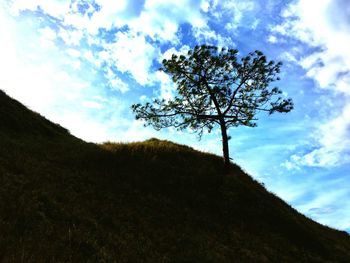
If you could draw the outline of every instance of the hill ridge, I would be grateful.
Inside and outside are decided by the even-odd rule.
[[[0,89],[0,120],[1,126],[0,131],[5,131],[5,129],[7,133],[13,133],[17,135],[23,135],[23,133],[34,135],[43,136],[68,135],[69,131],[58,124],[55,124],[48,120],[40,114],[30,110],[16,100],[9,97],[5,92]]]
[[[350,238],[348,234],[321,225],[302,215],[279,198],[268,192],[238,166],[232,164],[229,176],[223,176],[222,159],[217,156],[196,151],[190,147],[156,139],[126,144],[122,143],[107,143],[99,145],[85,142],[70,135],[66,129],[52,123],[0,92],[0,226],[0,262],[233,262],[350,262]]]

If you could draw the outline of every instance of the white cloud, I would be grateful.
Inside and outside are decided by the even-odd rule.
[[[272,44],[277,43],[277,39],[276,36],[272,35],[271,34],[268,38],[268,42],[272,43],[274,43]]]
[[[254,1],[223,1],[222,4],[222,8],[232,13],[233,15],[233,20],[234,24],[235,24],[239,23],[242,19],[243,17],[243,13],[247,11],[250,11],[254,9],[256,4],[255,3]]]
[[[156,0],[146,0],[142,6],[142,1],[131,1],[124,0],[120,1],[100,0],[95,1],[100,8],[96,9],[89,3],[89,12],[82,14],[78,11],[78,2],[71,5],[69,0],[64,1],[54,0],[49,1],[43,0],[14,0],[11,7],[13,14],[18,15],[20,11],[26,10],[30,10],[34,11],[40,8],[46,13],[54,17],[62,20],[67,25],[73,26],[77,29],[82,30],[86,30],[89,34],[96,35],[99,28],[110,29],[113,27],[119,27],[128,26],[133,32],[148,36],[159,41],[177,41],[176,34],[180,24],[184,23],[188,23],[195,27],[201,27],[206,25],[206,21],[202,13],[209,10],[209,4],[206,0],[201,1],[189,0],[168,1]],[[71,37],[62,35],[65,40]],[[60,34],[71,34],[70,32],[64,33]]]
[[[338,17],[348,10],[344,7],[338,8],[337,16],[328,10],[337,8],[337,3],[342,1],[340,0],[334,1],[324,0],[317,2],[317,7],[315,10],[313,1],[300,0],[296,3],[285,10],[283,14],[286,18],[286,23],[276,26],[273,31],[283,35],[295,37],[310,45],[317,47],[321,47],[321,51],[317,51],[301,60],[300,64],[307,72],[308,76],[313,78],[319,83],[320,87],[329,89],[338,90],[339,87],[338,82],[343,81],[347,74],[344,74],[343,77],[339,77],[339,73],[345,73],[350,70],[350,38],[350,28],[345,26],[349,23],[346,19],[342,20]],[[339,91],[344,92],[350,95],[350,88],[346,90],[341,87]],[[337,20],[338,25],[334,26],[334,20]]]
[[[220,142],[220,135],[218,136],[212,136],[215,138],[204,137],[202,138],[200,143],[198,143],[198,141],[193,142],[193,140],[192,139],[192,143],[189,143],[193,148],[201,151],[215,154],[221,156],[222,154],[222,146]]]
[[[138,120],[134,120],[128,126],[126,130],[121,131],[121,132],[118,137],[120,141],[127,142],[140,141],[148,139],[153,137],[162,138],[161,133],[157,131],[150,127],[144,127],[144,122]]]
[[[232,47],[233,43],[232,38],[229,36],[224,36],[213,30],[208,26],[202,26],[204,27],[196,28],[192,28],[193,35],[196,39],[198,44],[199,43],[203,43],[215,45],[216,45],[220,47],[226,46],[225,47],[229,46]]]
[[[299,52],[292,50],[291,51],[287,51],[282,53],[279,57],[281,60],[292,62],[295,63],[298,63],[298,61],[295,54]],[[304,92],[301,88],[300,91],[300,93],[303,93]]]
[[[203,6],[203,1],[186,0],[170,1],[166,2],[162,0],[146,0],[143,10],[138,18],[130,22],[129,26],[132,30],[149,36],[154,39],[156,38],[161,41],[176,41],[177,39],[176,33],[180,24],[184,23],[188,23],[195,27],[201,28],[206,25],[206,21],[200,11]]]
[[[285,22],[273,28],[274,34],[278,34],[282,37],[292,37],[304,42],[314,47],[319,47],[318,51],[306,56],[297,62],[305,69],[307,76],[314,79],[320,88],[342,96],[342,102],[320,105],[320,111],[326,111],[331,112],[330,116],[323,115],[324,119],[317,130],[313,131],[314,137],[317,141],[315,149],[303,155],[296,154],[289,163],[311,166],[334,166],[350,162],[348,150],[350,141],[349,138],[350,112],[350,28],[348,25],[349,12],[343,0],[332,1],[328,0],[317,1],[317,9],[314,2],[305,0],[299,0],[287,8],[282,14],[285,18]],[[345,103],[344,109],[340,110],[340,115],[334,116],[335,109],[339,109],[344,101]]]
[[[159,56],[159,50],[155,47],[147,42],[144,36],[139,35],[130,33],[117,32],[116,35],[116,42],[104,44],[104,51],[100,52],[99,56],[102,61],[106,62],[110,66],[115,66],[120,72],[125,73],[130,73],[135,80],[141,85],[145,85],[153,83],[153,77],[151,73],[153,60]]]
[[[127,12],[126,8],[127,6],[127,0],[118,1],[100,0],[95,1],[101,8],[97,11],[93,12],[91,19],[85,17],[85,20],[76,20],[75,22],[79,22],[79,26],[86,26],[88,32],[92,34],[96,34],[99,28],[109,29],[113,26],[122,26],[124,23],[123,18],[125,19],[123,12]],[[70,19],[70,22],[74,22],[74,18],[74,17]]]
[[[237,0],[235,1],[217,1],[213,6],[216,10],[212,13],[217,19],[222,20],[223,17],[228,17],[225,25],[225,29],[234,33],[239,26],[248,26],[252,28],[256,27],[259,22],[255,19],[250,23],[252,24],[247,25],[247,19],[244,24],[241,23],[246,14],[251,11],[255,10],[258,4],[254,1],[245,1]]]
[[[152,84],[158,77],[151,73],[153,61],[160,53],[157,47],[149,42],[149,38],[160,42],[169,41],[173,43],[178,43],[178,29],[181,24],[188,23],[197,28],[205,27],[207,22],[204,15],[205,11],[209,11],[210,5],[208,1],[183,0],[173,1],[149,0],[142,1],[130,0],[115,1],[103,0],[96,0],[97,8],[94,4],[83,2],[87,9],[83,13],[79,8],[80,1],[72,2],[67,0],[63,1],[55,0],[50,1],[38,0],[13,0],[11,6],[12,13],[17,15],[24,10],[36,10],[41,9],[44,13],[60,20],[64,26],[58,28],[57,33],[48,27],[42,30],[46,40],[41,44],[46,47],[53,44],[55,39],[59,38],[68,46],[80,47],[82,39],[86,39],[89,45],[97,45],[104,48],[99,54],[85,53],[83,56],[98,67],[105,64],[116,67],[121,73],[129,73],[141,85]],[[120,28],[127,26],[127,32],[117,32],[114,39],[107,41],[95,38],[100,29]],[[127,86],[121,84],[119,80],[113,78],[109,80],[113,86],[119,85],[124,92]],[[75,68],[79,68],[80,64],[75,62]],[[77,52],[69,54],[74,56]]]
[[[102,109],[103,107],[103,106],[100,102],[88,100],[82,102],[82,106],[93,109]]]
[[[83,31],[77,30],[66,30],[61,28],[58,35],[66,44],[67,45],[79,46],[80,42],[83,37]]]
[[[71,49],[69,49],[65,52],[70,56],[74,58],[78,58],[81,57],[81,52],[79,50],[70,48]]]
[[[89,142],[96,142],[100,143],[108,140],[110,137],[109,131],[104,123],[95,118],[93,118],[87,114],[80,112],[76,112],[68,110],[68,111],[63,110],[60,115],[54,114],[53,118],[64,127],[68,127],[72,134]]]
[[[29,10],[34,11],[38,10],[39,7],[47,13],[57,18],[63,18],[65,14],[69,12],[71,0],[49,0],[51,1],[43,0],[13,0],[12,3],[11,10],[13,14],[18,15],[20,11]]]
[[[320,126],[317,134],[315,135],[318,142],[318,147],[310,152],[303,155],[293,154],[290,160],[285,163],[287,168],[291,168],[298,167],[298,165],[325,167],[329,167],[341,165],[350,162],[350,139],[348,135],[350,124],[350,104],[344,108],[342,113],[334,119]]]
[[[210,2],[208,1],[202,1],[200,6],[202,11],[206,13],[209,11],[210,7]]]
[[[125,19],[124,13],[127,13],[128,10],[126,10],[128,1],[124,0],[115,1],[103,0],[97,0],[94,2],[100,6],[99,10],[95,10],[92,4],[84,2],[84,5],[89,5],[89,11],[83,16],[78,10],[78,5],[81,1],[71,4],[71,0],[13,0],[11,7],[12,13],[17,16],[21,11],[28,10],[35,11],[40,8],[45,13],[51,16],[59,19],[63,21],[68,25],[74,26],[79,29],[86,29],[89,33],[96,34],[99,28],[103,28],[110,29],[113,25],[120,26],[125,22],[121,19]]]
[[[54,48],[55,44],[54,41],[56,40],[57,36],[56,32],[52,29],[49,27],[45,27],[38,30],[41,36],[40,37],[40,45],[44,48]]]
[[[176,90],[176,86],[174,82],[172,80],[169,75],[161,71],[157,71],[155,74],[156,79],[157,79],[160,84],[160,98],[167,100],[169,100],[173,98]]]
[[[193,27],[192,30],[193,35],[196,39],[197,43],[204,43],[216,45],[220,47],[225,46],[232,47],[234,42],[232,36],[236,34],[239,27],[246,27],[255,30],[260,22],[257,18],[251,19],[251,16],[248,20],[247,17],[251,15],[256,8],[258,4],[254,1],[244,1],[240,0],[232,1],[223,1],[211,0],[203,3],[204,8],[204,12],[210,12],[211,17],[213,17],[216,22],[221,24],[228,33],[229,34],[220,34],[217,30],[213,30],[208,23],[202,23],[202,25]],[[245,19],[244,23],[241,22]]]
[[[106,76],[109,82],[111,87],[114,89],[119,91],[123,93],[127,92],[129,89],[129,88],[128,84],[124,82],[109,68],[108,67]]]

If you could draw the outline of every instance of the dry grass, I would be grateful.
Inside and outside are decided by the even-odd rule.
[[[106,143],[101,145],[89,144],[70,136],[66,130],[45,120],[0,92],[0,262],[202,262],[350,262],[350,238],[346,233],[327,228],[308,219],[268,192],[237,166],[232,165],[230,176],[223,176],[222,158],[196,151],[189,147],[155,139],[137,143],[125,144]]]

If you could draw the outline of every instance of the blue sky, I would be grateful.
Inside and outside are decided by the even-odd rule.
[[[112,141],[123,142],[143,140],[152,137],[156,137],[190,145],[197,149],[221,155],[220,131],[216,130],[210,134],[205,134],[199,143],[195,134],[185,131],[181,132],[171,129],[156,131],[135,120],[130,109],[131,104],[145,101],[154,98],[171,98],[176,88],[167,75],[157,70],[163,58],[168,58],[174,53],[182,53],[198,44],[210,44],[239,49],[241,56],[257,49],[262,51],[271,59],[284,62],[278,86],[295,101],[295,108],[291,113],[268,116],[261,115],[257,128],[240,127],[230,130],[230,152],[233,159],[255,178],[265,184],[268,190],[275,193],[301,212],[321,223],[350,232],[350,44],[350,6],[346,0],[319,0],[316,7],[314,1],[302,0],[287,1],[277,0],[260,1],[256,0],[143,0],[90,0],[4,0],[0,5],[0,88],[29,107],[70,130],[72,134],[87,141],[97,142]]]

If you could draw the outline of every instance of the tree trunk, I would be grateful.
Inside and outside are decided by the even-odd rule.
[[[222,137],[223,155],[224,162],[225,172],[228,172],[229,170],[230,164],[229,151],[228,140],[226,124],[224,120],[220,120],[220,124]]]

